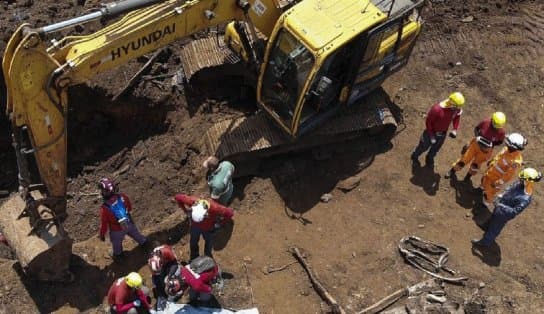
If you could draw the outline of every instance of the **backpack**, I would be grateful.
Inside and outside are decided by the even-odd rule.
[[[190,266],[191,270],[198,274],[201,274],[215,267],[216,265],[215,261],[210,257],[206,256],[200,256],[191,261]]]
[[[126,207],[122,198],[119,194],[116,194],[116,199],[112,204],[108,204],[108,202],[104,202],[104,205],[110,210],[117,220],[117,221],[121,226],[123,230],[127,230],[128,228],[128,222],[130,222],[130,218]]]

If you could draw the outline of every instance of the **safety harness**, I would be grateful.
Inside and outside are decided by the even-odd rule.
[[[130,218],[122,197],[118,194],[116,194],[116,200],[112,203],[110,204],[106,201],[104,204],[116,218],[118,222],[124,230],[128,229],[128,223],[130,222]]]

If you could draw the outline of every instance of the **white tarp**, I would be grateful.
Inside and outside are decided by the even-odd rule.
[[[165,309],[161,311],[156,311],[155,314],[235,314],[233,313],[240,314],[260,314],[257,308],[242,310],[235,311],[224,309],[218,308],[196,307],[186,304],[181,304],[168,302]]]

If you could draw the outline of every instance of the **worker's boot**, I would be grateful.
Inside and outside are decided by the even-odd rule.
[[[454,168],[451,168],[444,176],[445,179],[451,179],[449,178],[454,179],[456,177],[456,173]]]
[[[488,247],[491,246],[483,242],[483,239],[472,239],[471,242],[474,246],[484,247]]]

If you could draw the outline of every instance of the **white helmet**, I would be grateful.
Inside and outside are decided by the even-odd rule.
[[[522,136],[521,134],[517,133],[510,133],[506,138],[506,139],[505,143],[507,147],[517,150],[523,150],[524,148],[527,144],[527,139]]]
[[[208,202],[204,200],[199,200],[192,206],[191,211],[192,220],[197,223],[199,223],[203,221],[206,216],[209,206],[209,202]]]

